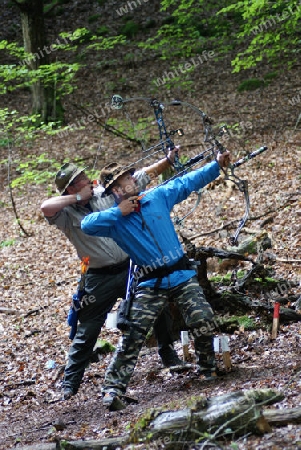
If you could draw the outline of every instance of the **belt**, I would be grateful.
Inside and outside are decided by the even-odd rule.
[[[157,268],[152,268],[149,266],[142,266],[138,267],[138,270],[135,275],[139,283],[152,279],[156,278],[161,279],[171,274],[176,271],[183,270],[189,270],[194,269],[196,262],[189,259],[187,255],[185,254],[174,264],[170,266],[161,267]]]
[[[94,274],[113,275],[118,274],[128,269],[129,267],[129,263],[130,259],[129,258],[124,261],[118,264],[107,266],[106,266],[99,268],[89,268],[87,272],[87,274]]]

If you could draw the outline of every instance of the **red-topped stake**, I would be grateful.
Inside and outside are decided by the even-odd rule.
[[[274,307],[273,319],[272,332],[271,339],[276,339],[278,330],[279,328],[280,309],[280,303],[276,301],[275,300]]]

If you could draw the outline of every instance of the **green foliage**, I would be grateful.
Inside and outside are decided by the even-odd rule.
[[[189,57],[194,55],[201,50],[211,48],[214,41],[218,47],[220,53],[220,40],[225,34],[229,34],[229,29],[231,25],[229,20],[224,20],[218,19],[216,15],[218,8],[214,3],[208,2],[201,0],[191,0],[187,1],[181,0],[166,0],[161,2],[161,7],[163,11],[169,12],[169,16],[164,20],[162,25],[155,36],[148,39],[145,43],[141,43],[141,47],[148,49],[155,50],[161,53],[163,59],[168,59],[174,57]]]
[[[257,328],[258,327],[257,324],[253,318],[249,316],[235,316],[232,318],[236,319],[239,324],[239,326],[244,328],[246,330],[253,330]]]
[[[140,44],[141,47],[159,52],[164,60],[178,56],[187,57],[194,55],[199,48],[212,49],[222,56],[231,50],[237,51],[232,61],[233,71],[235,72],[255,66],[265,59],[276,66],[282,66],[284,61],[290,66],[297,61],[301,50],[300,28],[301,6],[299,0],[277,0],[273,2],[266,0],[245,1],[225,0],[218,2],[206,2],[202,0],[162,0],[160,9],[170,13],[155,36]],[[242,51],[237,52],[238,45]]]
[[[12,144],[13,140],[6,137],[1,138],[0,136],[0,147],[7,147],[7,146]]]
[[[0,65],[0,94],[5,94],[16,90],[16,89],[28,87],[41,80],[44,86],[50,86],[55,83],[58,98],[75,90],[72,82],[76,73],[80,67],[78,63],[73,64],[56,61],[47,65],[41,65],[35,69],[31,67],[33,62],[40,59],[40,54],[31,54],[25,53],[23,48],[14,43],[9,44],[7,41],[0,41],[0,50],[6,50],[10,55],[19,59],[19,63]],[[61,45],[53,44],[52,48],[56,50],[60,48],[69,49],[69,45]]]
[[[46,153],[43,153],[39,155],[27,155],[25,159],[20,160],[13,160],[12,162],[16,167],[16,171],[18,175],[12,180],[11,184],[12,188],[18,187],[19,188],[25,185],[32,185],[52,183],[54,179],[56,174],[60,168],[67,160],[63,160],[59,161],[53,158],[49,158]],[[91,173],[87,171],[88,175],[92,175]],[[5,159],[1,163],[7,162]],[[75,165],[78,161],[75,159]],[[94,176],[90,179],[96,178]]]
[[[118,128],[119,131],[126,134],[128,136],[133,139],[139,139],[139,136],[141,136],[141,140],[145,141],[149,141],[150,137],[150,128],[153,122],[153,116],[147,117],[139,117],[135,123],[129,123],[128,120],[123,120],[119,118],[115,118],[111,117],[106,121],[107,125]]]
[[[13,146],[18,147],[23,147],[25,142],[30,144],[38,137],[57,133],[61,130],[55,130],[56,123],[50,122],[48,124],[42,123],[39,115],[28,115],[22,116],[15,110],[9,111],[8,108],[0,109],[0,122],[2,125],[2,130],[1,143],[9,148]],[[16,168],[18,176],[11,181],[11,188],[20,187],[24,185],[44,183],[52,181],[57,171],[63,162],[58,162],[57,160],[48,158],[46,154],[36,155],[28,155],[25,159],[14,160],[10,161],[12,166]],[[0,161],[1,164],[8,164],[8,159]]]
[[[58,59],[46,65],[39,65],[40,60],[43,52],[33,54],[24,52],[24,48],[15,43],[10,43],[5,39],[0,42],[0,50],[4,50],[11,56],[18,60],[17,63],[0,65],[0,94],[5,94],[20,88],[27,88],[40,81],[42,82],[44,87],[55,85],[57,99],[61,100],[64,96],[73,92],[75,88],[74,78],[81,66],[79,63],[67,63],[63,62]],[[103,36],[95,36],[87,28],[79,28],[71,32],[61,32],[57,41],[43,51],[51,52],[62,51],[76,52],[80,46],[86,44],[86,48],[98,51],[103,51],[112,49],[117,45],[125,42],[124,36],[116,36],[104,38]]]
[[[300,3],[296,0],[277,0],[272,3],[267,0],[258,0],[253,2],[233,2],[220,10],[219,14],[227,14],[234,11],[242,14],[244,21],[241,25],[237,36],[241,42],[245,42],[245,49],[237,54],[232,63],[235,72],[256,66],[259,62],[265,59],[274,64],[280,67],[285,62],[290,67],[298,58],[298,53],[300,53],[300,37],[299,33],[301,13],[301,8]]]
[[[0,122],[2,126],[2,135],[1,139],[2,145],[8,146],[13,144],[19,146],[25,141],[32,141],[42,133],[49,134],[53,134],[57,132],[54,128],[57,125],[53,122],[49,122],[46,124],[41,121],[40,115],[35,114],[22,116],[15,110],[9,110],[6,108],[0,110]]]
[[[87,49],[91,49],[97,51],[101,51],[110,50],[114,48],[116,46],[125,44],[126,41],[124,36],[118,36],[108,37],[106,38],[102,36],[93,36],[91,39],[92,43],[87,46]]]
[[[105,340],[99,339],[98,339],[96,343],[96,348],[98,353],[104,354],[111,353],[115,351],[115,347],[109,342]]]
[[[276,77],[277,77],[277,72],[272,72],[267,74],[262,78],[264,79],[251,78],[253,79],[244,80],[238,87],[238,91],[240,92],[254,90],[267,86],[270,82],[272,80]]]
[[[46,15],[51,11],[57,12],[55,11],[57,11],[56,7],[60,5],[62,5],[70,3],[70,0],[53,0],[49,2],[48,2],[44,0],[44,14]]]
[[[216,275],[208,279],[212,282],[221,283],[227,285],[230,283],[231,279],[231,274],[230,272],[225,275]],[[246,272],[243,270],[238,270],[237,274],[236,275],[238,279],[242,278],[245,276]]]
[[[15,240],[14,239],[10,239],[10,240],[1,241],[0,244],[0,248],[11,246],[13,246],[15,244]]]
[[[264,80],[268,81],[270,80],[274,80],[272,79],[277,78],[278,74],[278,72],[276,71],[274,72],[272,72],[264,75]]]
[[[265,86],[264,80],[260,79],[250,79],[243,81],[238,87],[238,91],[240,92],[254,90]]]
[[[97,14],[90,16],[88,19],[88,23],[94,23],[98,21],[100,16],[99,14]]]
[[[120,32],[123,35],[130,39],[134,37],[138,32],[140,28],[139,24],[131,20],[130,20],[127,22],[121,27]]]
[[[53,180],[56,174],[61,166],[61,163],[56,160],[52,158],[48,158],[46,154],[44,153],[40,155],[28,155],[24,161],[13,161],[14,164],[17,164],[16,170],[20,175],[13,179],[11,183],[12,188],[19,187],[29,184],[30,185],[42,184]]]
[[[103,25],[103,26],[98,27],[96,31],[97,36],[103,36],[109,33],[109,30],[107,26]]]

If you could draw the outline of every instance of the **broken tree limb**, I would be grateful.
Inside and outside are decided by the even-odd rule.
[[[73,441],[57,440],[56,442],[48,443],[41,443],[20,447],[19,450],[112,450],[118,448],[122,445],[127,444],[128,440],[128,435],[123,437],[108,438],[100,440],[83,440]]]
[[[17,310],[11,308],[1,307],[0,308],[0,313],[4,314],[8,314],[21,315],[21,312]]]
[[[264,410],[263,414],[267,421],[272,425],[279,426],[283,426],[289,424],[300,424],[301,422],[301,407],[297,407],[299,408],[283,409],[274,409]]]
[[[231,429],[232,434],[238,436],[249,432],[258,434],[262,434],[265,430],[262,425],[264,418],[262,412],[262,406],[280,401],[285,397],[280,392],[270,389],[257,389],[259,390],[239,391],[207,399],[203,398],[198,402],[193,407],[178,411],[168,411],[160,413],[155,419],[150,422],[149,428],[155,437],[167,435],[172,435],[175,440],[179,437],[187,439],[193,439],[199,437],[203,433],[211,433],[215,439],[223,435],[226,429]],[[269,428],[267,424],[266,429]]]
[[[218,249],[211,247],[197,247],[193,246],[189,240],[183,239],[186,246],[190,250],[187,252],[189,257],[201,262],[201,263],[198,267],[198,271],[197,275],[199,283],[205,291],[206,296],[210,297],[214,290],[208,278],[207,271],[207,259],[214,257],[221,259],[227,260],[242,261],[250,262],[252,264],[252,268],[257,267],[257,263],[253,259],[249,257],[233,251],[226,251]]]
[[[220,314],[246,315],[254,312],[264,318],[265,316],[268,320],[268,322],[272,322],[274,306],[259,300],[252,300],[249,296],[236,292],[230,292],[226,291],[214,298],[214,303],[209,299],[207,300],[212,304],[214,309]],[[301,321],[301,314],[290,308],[280,307],[280,323],[284,324],[292,322],[297,322]]]

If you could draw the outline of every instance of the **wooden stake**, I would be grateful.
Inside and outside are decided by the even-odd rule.
[[[221,347],[222,351],[223,359],[224,366],[226,370],[230,370],[232,367],[231,362],[230,351],[228,341],[228,337],[226,336],[221,336]]]
[[[218,356],[221,352],[222,353],[223,363],[225,369],[230,371],[232,367],[230,354],[229,341],[228,337],[224,335],[214,336],[214,351]]]
[[[183,359],[184,361],[188,361],[190,356],[189,353],[189,348],[188,350],[189,342],[189,338],[188,331],[181,331],[181,338],[183,353]]]
[[[280,303],[275,301],[274,306],[273,323],[272,328],[272,332],[271,339],[276,339],[279,327],[280,309]]]

